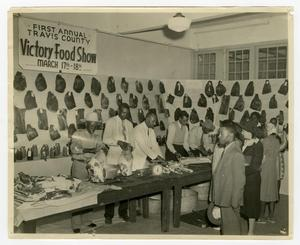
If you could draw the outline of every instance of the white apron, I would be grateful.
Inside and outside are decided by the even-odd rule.
[[[121,146],[109,146],[110,148],[107,155],[107,164],[112,165],[117,165],[118,163],[119,158],[121,154],[122,150],[120,147]]]
[[[149,167],[149,163],[146,159],[147,156],[141,151],[140,150],[136,148],[133,152],[133,162],[132,169],[133,171],[147,168]]]

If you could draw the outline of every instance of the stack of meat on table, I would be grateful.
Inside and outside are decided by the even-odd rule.
[[[20,172],[14,182],[14,200],[17,205],[19,205],[25,202],[35,202],[44,200],[48,200],[57,199],[65,197],[70,197],[72,193],[77,191],[80,184],[81,180],[67,176],[62,175],[54,176],[30,176],[21,172]]]

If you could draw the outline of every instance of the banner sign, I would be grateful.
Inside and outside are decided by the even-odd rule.
[[[88,30],[81,28],[59,24],[48,22],[24,18],[19,18],[19,64],[24,69],[47,71],[67,73],[85,74],[89,74],[93,75],[97,74],[97,56],[96,52],[97,48],[96,43],[96,31]]]

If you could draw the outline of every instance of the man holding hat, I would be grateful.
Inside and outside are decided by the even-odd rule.
[[[237,127],[234,122],[227,120],[222,122],[220,129],[219,139],[219,143],[224,146],[224,150],[214,173],[213,179],[212,202],[221,209],[221,230],[223,235],[241,235],[240,208],[243,202],[243,194],[245,182],[245,161],[238,138],[238,134]]]
[[[72,136],[71,141],[70,149],[73,162],[71,169],[71,176],[83,180],[87,180],[89,177],[88,172],[86,167],[88,162],[94,157],[96,153],[105,147],[101,140],[101,137],[95,132],[97,124],[102,122],[98,121],[98,116],[96,112],[92,112],[86,115],[85,122],[86,128],[77,130]],[[87,211],[82,211],[72,214],[72,228],[74,233],[80,233],[80,230],[82,222],[81,221],[83,217],[91,223],[88,226],[92,228],[96,226],[92,220],[92,210],[85,210]]]

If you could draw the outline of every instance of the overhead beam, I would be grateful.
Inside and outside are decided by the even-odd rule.
[[[134,34],[147,32],[161,30],[166,27],[168,23],[164,23],[166,24],[161,25],[142,28],[129,30],[128,31],[120,32],[117,34],[124,35],[129,35]],[[206,21],[218,19],[235,15],[237,15],[238,14],[228,13],[226,14],[220,14],[212,16],[210,16],[199,18],[192,19],[192,24],[195,22]]]

